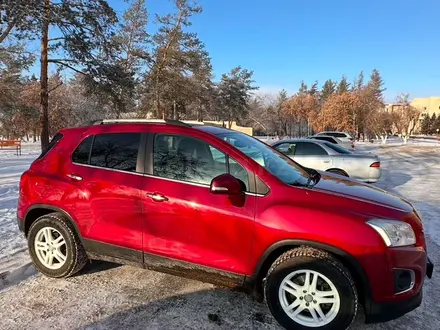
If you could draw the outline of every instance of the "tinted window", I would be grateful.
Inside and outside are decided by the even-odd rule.
[[[297,142],[295,156],[307,156],[312,155],[310,156],[328,155],[328,153],[320,146],[314,143],[302,142],[298,143]]]
[[[244,183],[246,187],[246,191],[249,191],[249,180],[247,171],[243,166],[233,159],[229,157],[229,173]]]
[[[334,133],[330,132],[330,133],[323,134],[325,135],[334,136],[332,137],[342,138],[340,137],[345,138],[346,136],[346,134],[342,133]]]
[[[309,174],[301,167],[283,154],[278,152],[270,146],[246,134],[238,132],[232,132],[228,133],[222,133],[217,135],[218,137],[223,139],[255,161],[272,174],[284,182],[290,184],[305,184],[308,182]]]
[[[220,151],[201,140],[185,136],[177,135],[170,135],[156,134],[154,144],[154,161],[153,174],[157,176],[172,179],[209,185],[214,177],[227,172],[226,161],[226,155]]]
[[[284,154],[289,156],[293,156],[295,153],[296,144],[294,143],[283,143],[276,146],[275,147],[276,149]]]
[[[336,142],[333,138],[329,137],[323,137],[319,136],[321,137],[313,137],[313,139],[321,140],[326,141],[333,143],[337,143]]]
[[[89,136],[79,145],[73,153],[72,156],[72,161],[75,163],[84,164],[88,164],[89,162],[89,156],[93,139],[93,136]]]
[[[325,141],[326,146],[327,146],[332,149],[341,154],[350,154],[352,153],[348,150],[335,144],[330,143],[326,142]]]
[[[140,140],[140,133],[118,133],[116,134],[106,134],[96,135],[93,144],[90,160],[90,165],[133,172],[136,171],[137,158]]]
[[[61,133],[57,133],[52,139],[49,143],[47,148],[44,150],[42,152],[38,158],[36,159],[40,159],[44,157],[56,144],[60,141],[63,136]]]

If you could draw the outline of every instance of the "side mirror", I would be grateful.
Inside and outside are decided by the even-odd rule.
[[[241,184],[239,180],[230,174],[226,173],[220,175],[216,177],[211,181],[210,188],[210,192],[214,194],[233,195],[240,195],[244,192]]]

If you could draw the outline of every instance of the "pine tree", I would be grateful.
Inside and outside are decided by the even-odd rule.
[[[1,13],[13,11],[14,15],[6,15],[6,23],[3,16],[2,24],[12,28],[9,35],[13,28],[18,38],[40,39],[41,43],[40,62],[40,82],[41,90],[40,111],[41,133],[41,145],[44,150],[49,142],[49,122],[48,103],[49,99],[48,76],[48,67],[50,63],[78,72],[94,75],[96,79],[107,79],[112,76],[118,76],[117,69],[101,68],[102,63],[96,57],[96,53],[105,53],[108,49],[108,42],[111,38],[112,29],[117,21],[116,14],[105,0],[61,0],[57,1],[51,0],[7,0],[0,5]],[[51,54],[65,55],[61,58],[50,58]],[[52,33],[56,34],[53,39],[49,37]],[[5,30],[0,37],[1,42],[3,37]]]
[[[349,90],[350,85],[347,81],[347,79],[345,75],[343,75],[340,82],[339,83],[337,87],[337,92],[338,94],[342,94],[350,91]]]
[[[314,83],[308,91],[308,95],[309,94],[313,96],[317,96],[318,92],[318,83],[316,80]]]
[[[242,119],[246,117],[248,112],[248,102],[250,98],[250,94],[252,90],[259,89],[253,85],[254,81],[252,80],[253,72],[246,69],[242,69],[241,67],[236,67],[226,74],[223,74],[217,89],[218,93],[219,108],[223,119],[227,119],[229,129],[232,125],[232,121]]]
[[[384,83],[379,71],[377,69],[373,69],[371,74],[370,76],[370,80],[368,83],[368,87],[372,90],[373,94],[377,101],[383,104],[383,92],[387,89],[383,87]]]
[[[437,122],[437,118],[436,113],[432,113],[434,114],[431,116],[429,128],[428,134],[435,134],[436,132],[437,127],[436,126]]]
[[[355,80],[353,84],[352,89],[354,91],[361,91],[364,87],[364,76],[363,71],[361,71],[358,76]]]
[[[323,86],[320,95],[320,102],[322,103],[326,101],[331,95],[335,93],[335,83],[331,80],[330,79],[326,81]]]
[[[426,113],[426,116],[425,114],[421,123],[421,127],[420,130],[422,134],[427,135],[429,134],[431,124],[431,120],[429,116]]]
[[[434,133],[437,134],[440,132],[440,115],[438,115],[436,121],[436,123],[434,123]]]
[[[301,86],[300,84],[299,92],[300,94],[304,94],[308,92],[308,88],[307,83],[306,85],[304,81],[301,81]]]

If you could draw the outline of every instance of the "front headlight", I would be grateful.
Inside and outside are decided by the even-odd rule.
[[[390,247],[406,246],[415,244],[416,242],[415,234],[410,224],[400,221],[395,220],[377,219],[372,219],[367,222],[382,238],[387,246]]]

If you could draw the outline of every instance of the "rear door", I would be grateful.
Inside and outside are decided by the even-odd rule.
[[[85,242],[86,249],[99,252],[103,254],[126,259],[142,257],[142,206],[140,195],[142,186],[143,170],[140,159],[145,155],[141,148],[141,141],[147,136],[139,132],[127,132],[125,133],[104,133],[88,136],[82,141],[72,155],[71,163],[65,165],[65,174],[72,184],[72,191],[63,192],[71,197],[65,199],[70,204],[69,208],[73,210]],[[133,249],[139,250],[139,254],[124,253]]]
[[[330,156],[325,149],[316,143],[310,142],[297,142],[296,145],[294,158],[293,158],[296,162],[305,167],[314,169],[319,170],[325,170],[332,167],[332,161]]]

